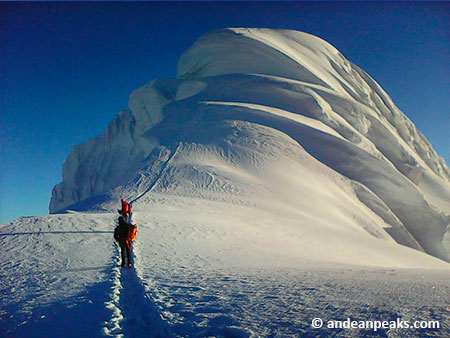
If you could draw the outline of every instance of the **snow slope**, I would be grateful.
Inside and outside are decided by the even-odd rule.
[[[18,219],[0,227],[0,337],[104,337],[241,337],[330,336],[437,337],[449,335],[450,271],[450,170],[427,141],[374,80],[325,41],[305,33],[282,30],[232,28],[206,34],[180,57],[177,79],[157,79],[130,94],[129,111],[121,111],[101,136],[73,148],[63,168],[63,181],[53,189],[49,216]],[[134,250],[136,270],[119,269],[118,248],[112,238],[121,197],[133,202],[134,220],[139,228]],[[312,329],[311,319],[338,320],[439,320],[440,329],[420,330],[385,329],[378,331]]]
[[[203,36],[179,58],[178,79],[158,79],[132,93],[130,97],[130,111],[120,113],[102,136],[76,147],[70,154],[63,170],[63,182],[55,187],[50,205],[51,213],[69,208],[79,210],[110,210],[121,196],[138,202],[148,194],[160,192],[168,195],[216,200],[239,205],[251,205],[261,210],[298,215],[299,228],[325,224],[341,234],[339,240],[323,242],[324,252],[317,256],[334,255],[348,231],[361,231],[368,236],[399,243],[445,260],[450,261],[450,170],[425,138],[370,76],[342,56],[333,46],[314,36],[296,31],[234,28],[217,31]]]
[[[145,211],[137,210],[134,215],[136,223],[140,224],[134,249],[136,269],[119,268],[119,251],[112,238],[116,213],[72,213],[20,219],[0,227],[0,244],[2,248],[0,259],[0,337],[271,337],[275,336],[336,337],[363,337],[367,335],[385,337],[443,337],[450,333],[448,306],[450,302],[450,273],[447,263],[412,249],[405,249],[393,243],[385,243],[379,255],[392,264],[402,262],[406,266],[428,266],[434,269],[379,268],[335,263],[327,264],[311,260],[308,253],[321,243],[316,241],[299,240],[296,224],[292,220],[273,217],[252,208],[199,199],[170,197],[155,204],[147,211],[149,203],[141,204]],[[381,329],[376,332],[369,330],[350,330],[313,329],[310,324],[313,318],[344,320],[350,317],[359,320],[439,321],[440,328],[427,330]],[[353,249],[349,244],[336,259],[345,261]],[[258,221],[259,229],[246,221],[245,214]],[[367,249],[354,256],[374,253]],[[355,261],[365,263],[365,258],[355,257]],[[363,241],[358,248],[362,250],[368,243]],[[376,262],[380,257],[371,256]],[[399,258],[389,260],[395,254]]]

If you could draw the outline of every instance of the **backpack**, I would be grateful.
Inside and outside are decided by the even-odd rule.
[[[128,238],[129,229],[130,225],[129,224],[125,222],[124,218],[121,215],[119,218],[119,224],[115,229],[114,233],[114,237],[117,241],[122,240],[127,240]]]
[[[135,225],[129,224],[129,227],[127,236],[127,240],[134,241],[136,239],[137,235],[137,226]]]
[[[127,201],[123,200],[122,205],[122,211],[120,211],[124,214],[127,214],[131,213],[131,206]]]
[[[127,239],[126,237],[127,245],[130,248],[132,245],[137,236],[137,226],[132,224],[129,224],[128,228]]]

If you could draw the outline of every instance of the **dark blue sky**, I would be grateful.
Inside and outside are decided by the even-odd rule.
[[[200,35],[215,29],[240,26],[296,29],[316,35],[331,43],[349,59],[369,73],[387,92],[399,107],[427,137],[441,156],[450,164],[449,138],[450,48],[450,7],[448,3],[378,3],[244,2],[80,3],[0,3],[1,103],[1,128],[0,223],[25,215],[47,214],[52,187],[61,181],[62,166],[71,148],[77,144],[99,135],[119,110],[127,109],[128,97],[132,91],[158,77],[175,77],[178,58]]]

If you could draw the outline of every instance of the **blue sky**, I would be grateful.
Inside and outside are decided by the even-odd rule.
[[[22,216],[46,214],[53,186],[62,180],[62,165],[73,146],[99,135],[120,109],[127,109],[128,97],[132,91],[158,77],[175,77],[178,58],[200,35],[215,29],[240,26],[296,29],[316,35],[331,43],[349,59],[369,73],[387,92],[398,106],[430,141],[441,156],[450,164],[449,136],[450,88],[450,7],[448,3],[388,3],[234,2],[92,3],[54,3],[0,3],[1,107],[0,223]]]

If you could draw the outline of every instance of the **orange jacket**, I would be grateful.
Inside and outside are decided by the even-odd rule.
[[[130,225],[129,232],[128,230],[127,240],[126,240],[128,248],[131,248],[132,245],[137,236],[137,226],[135,225]]]

